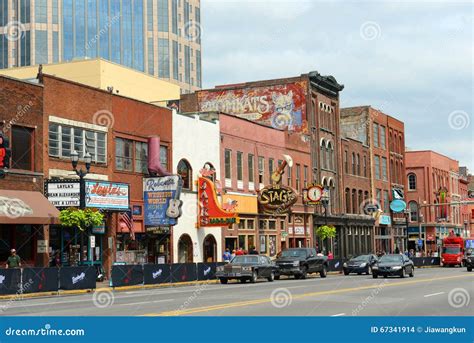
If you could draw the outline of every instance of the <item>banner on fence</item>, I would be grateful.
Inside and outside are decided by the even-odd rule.
[[[57,291],[59,286],[59,268],[24,268],[22,275],[22,283],[23,293],[48,292]]]
[[[196,281],[197,279],[197,271],[196,264],[192,263],[179,263],[177,264],[172,264],[171,267],[171,279],[173,283],[182,282]]]
[[[0,269],[0,294],[10,294],[21,293],[21,269]]]
[[[144,266],[144,284],[154,284],[171,283],[171,268],[169,264],[148,264]]]
[[[96,279],[97,275],[95,266],[78,266],[76,267],[64,267],[60,268],[59,275],[59,288],[65,290],[92,289],[96,288]]]
[[[142,265],[114,265],[112,268],[112,283],[113,287],[126,286],[143,284],[144,280],[144,276],[143,269]]]

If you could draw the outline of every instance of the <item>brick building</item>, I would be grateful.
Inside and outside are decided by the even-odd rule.
[[[463,192],[465,197],[467,180],[460,181],[459,166],[457,161],[433,151],[406,151],[406,170],[408,185],[406,195],[410,217],[409,235],[410,239],[410,248],[415,248],[415,241],[421,237],[424,251],[438,251],[437,241],[447,236],[451,230],[465,238],[468,234],[465,227],[466,213],[462,213],[462,208],[459,204],[447,205],[448,203],[461,201]]]
[[[36,109],[36,122],[22,118],[30,127],[36,123],[35,133],[30,132],[30,137],[34,137],[36,150],[32,158],[38,170],[44,172],[44,180],[49,179],[61,180],[77,178],[71,166],[71,151],[79,151],[79,167],[84,168],[83,161],[86,151],[92,155],[91,169],[86,179],[91,181],[129,184],[129,206],[133,211],[133,229],[136,240],[130,240],[130,231],[122,223],[118,212],[105,210],[106,220],[104,234],[94,234],[53,225],[50,229],[49,245],[53,251],[61,251],[62,264],[69,265],[73,254],[78,256],[74,263],[101,264],[110,269],[113,261],[130,258],[140,262],[155,261],[155,254],[162,253],[170,262],[172,254],[171,234],[159,235],[146,235],[143,223],[143,177],[147,172],[147,137],[157,134],[161,139],[161,163],[169,169],[172,164],[171,152],[172,146],[172,114],[170,110],[48,75],[43,75],[39,85],[11,80],[1,76],[2,82],[7,83],[12,93],[16,93],[24,99],[23,94],[35,94],[43,104]],[[90,236],[95,236],[95,248],[91,250]],[[2,116],[10,115],[2,111]],[[16,81],[17,86],[10,86]]]
[[[339,115],[339,93],[344,88],[331,76],[323,76],[315,71],[296,77],[219,86],[213,89],[205,90],[182,96],[180,105],[183,112],[204,111],[217,111],[250,120],[256,125],[260,124],[283,132],[271,134],[277,136],[270,146],[274,146],[278,152],[264,156],[259,165],[256,158],[254,169],[262,172],[265,182],[265,174],[269,168],[270,158],[273,159],[272,171],[276,168],[282,153],[290,155],[295,161],[292,168],[287,168],[284,177],[286,184],[300,189],[306,179],[308,183],[317,183],[327,188],[330,199],[326,216],[323,206],[319,205],[314,208],[298,203],[292,208],[292,213],[288,218],[288,239],[281,241],[288,246],[311,245],[323,248],[315,235],[315,228],[326,223],[336,226],[339,237],[345,224],[342,214],[342,199],[341,195],[342,183],[341,171],[342,165],[339,154],[340,148]],[[236,140],[247,139],[243,132],[239,132],[240,137],[235,137]],[[231,176],[237,178],[228,182],[237,186],[238,176]],[[250,141],[261,140],[259,136],[253,136]],[[254,187],[256,190],[259,182],[254,181]],[[337,238],[333,243],[337,248]],[[335,250],[335,255],[338,256],[339,252]],[[221,128],[225,126],[221,123]],[[224,145],[220,148],[225,149]]]
[[[404,149],[405,143],[404,124],[398,120],[384,113],[369,106],[345,108],[341,110],[341,125],[342,135],[356,140],[369,147],[368,162],[370,166],[371,174],[370,198],[377,203],[381,212],[375,224],[374,241],[374,251],[393,251],[397,248],[404,252],[406,239],[406,225],[403,214],[392,214],[390,207],[390,203],[393,199],[394,192],[398,192],[403,195],[405,187],[405,176]]]

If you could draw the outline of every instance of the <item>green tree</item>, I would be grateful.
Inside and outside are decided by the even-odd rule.
[[[316,231],[316,235],[322,240],[324,245],[325,245],[326,250],[328,250],[328,240],[334,238],[336,235],[336,229],[334,226],[330,225],[324,225],[319,227],[318,227]]]
[[[93,226],[98,226],[103,223],[104,215],[100,212],[96,210],[90,209],[84,209],[84,210],[73,208],[69,208],[61,211],[60,212],[59,220],[60,218],[61,225],[69,227],[77,227],[82,231]]]

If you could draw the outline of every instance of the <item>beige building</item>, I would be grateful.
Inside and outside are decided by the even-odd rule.
[[[43,73],[55,76],[105,90],[142,101],[165,105],[167,100],[179,99],[180,95],[180,87],[177,85],[129,68],[101,59],[85,60],[54,64],[50,64],[43,66]],[[38,73],[38,66],[29,66],[0,70],[0,75],[3,75],[24,80],[28,80],[35,79]]]
[[[148,74],[181,86],[182,93],[188,93],[201,88],[201,21],[200,0],[37,0],[10,0],[0,2],[0,69],[50,64],[80,60],[101,58]]]

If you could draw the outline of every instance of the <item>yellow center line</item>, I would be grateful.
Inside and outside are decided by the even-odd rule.
[[[327,295],[344,293],[363,290],[382,288],[430,282],[444,280],[459,278],[472,277],[472,275],[456,275],[458,276],[453,276],[437,278],[433,278],[417,280],[403,281],[366,286],[331,290],[307,293],[292,296],[292,299],[298,299],[323,295]],[[254,300],[229,303],[201,307],[156,313],[145,314],[142,316],[177,316],[203,312],[206,312],[224,309],[249,306],[250,305],[262,304],[271,302],[271,298],[262,298]]]

